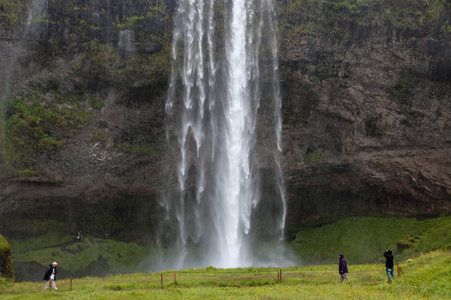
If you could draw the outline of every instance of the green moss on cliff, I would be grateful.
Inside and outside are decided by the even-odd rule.
[[[84,60],[89,61],[91,66],[90,71],[90,76],[106,81],[121,85],[132,85],[137,82],[142,82],[142,85],[149,84],[160,84],[166,81],[169,76],[170,66],[169,51],[164,51],[152,54],[139,55],[139,54],[133,55],[127,59],[121,59],[118,54],[116,47],[110,44],[104,44],[94,41],[90,43],[90,48]]]
[[[5,155],[8,165],[11,170],[6,174],[11,175],[29,176],[35,174],[37,161],[41,154],[57,151],[63,147],[66,138],[69,134],[71,130],[77,130],[90,118],[90,114],[83,111],[76,107],[58,105],[55,100],[55,97],[51,97],[53,101],[41,99],[43,95],[39,96],[33,92],[8,99],[5,110],[6,116],[6,125],[7,130],[6,135]]]
[[[325,35],[330,36],[335,39],[345,37],[347,31],[352,30],[354,26],[368,26],[370,27],[382,22],[386,22],[395,28],[402,30],[411,30],[426,29],[446,16],[451,6],[446,0],[392,0],[388,1],[384,0],[372,0],[368,1],[356,0],[326,1],[328,0],[285,0],[279,5],[280,24],[284,30],[288,30],[293,34],[300,34]],[[440,28],[441,31],[446,32],[448,27],[445,24],[445,28]]]
[[[320,36],[343,40],[349,42],[352,37],[350,34],[356,26],[363,28],[371,26],[372,22],[379,11],[383,1],[377,0],[372,1],[350,0],[335,1],[313,0],[288,0],[283,2],[279,7],[279,17],[282,36],[285,42],[294,42],[304,35]],[[364,38],[365,34],[359,37]]]
[[[282,48],[295,44],[300,44],[305,37],[310,36],[328,39],[331,43],[338,43],[342,46],[349,46],[362,43],[369,38],[376,31],[387,35],[387,40],[402,38],[407,41],[414,41],[419,38],[427,38],[429,47],[436,64],[450,66],[449,53],[444,58],[442,49],[449,48],[451,41],[451,25],[449,19],[451,11],[451,4],[444,0],[392,0],[388,1],[380,0],[372,0],[368,1],[356,0],[329,1],[323,0],[284,0],[279,5],[279,25],[282,44]]]
[[[117,145],[118,148],[125,152],[133,153],[141,156],[146,155],[151,155],[155,156],[159,154],[159,153],[156,149],[155,151],[155,146],[151,144],[137,145],[132,144],[128,143],[121,143]]]
[[[14,266],[12,257],[11,253],[11,249],[9,244],[7,240],[1,235],[0,236],[0,277],[2,277],[6,278],[10,280],[14,280],[15,276],[14,271]]]
[[[4,33],[6,33],[1,31],[8,31],[18,27],[23,21],[26,15],[26,4],[25,0],[18,0],[14,1],[6,0],[0,0],[0,37]]]
[[[119,37],[119,32],[127,29],[133,31],[137,42],[137,51],[144,51],[151,44],[163,48],[169,43],[172,20],[169,15],[170,11],[166,6],[164,1],[132,0],[115,1],[111,2],[99,1],[95,3],[81,0],[65,1],[50,0],[47,9],[47,24],[49,29],[46,33],[47,37],[41,41],[42,50],[48,55],[56,55],[71,52],[82,52],[89,48],[90,42],[95,40],[107,44],[117,44]],[[46,51],[50,42],[52,51]]]

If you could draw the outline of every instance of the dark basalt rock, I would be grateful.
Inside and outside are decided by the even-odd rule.
[[[449,40],[439,40],[440,35],[429,28],[406,30],[399,29],[379,18],[384,12],[382,7],[376,7],[374,18],[361,25],[354,21],[344,21],[331,24],[339,32],[309,31],[300,25],[312,21],[305,18],[317,8],[305,7],[305,11],[297,11],[282,17],[293,18],[292,31],[280,31],[280,65],[283,123],[283,149],[281,163],[285,178],[288,201],[286,231],[288,238],[302,226],[310,224],[315,225],[351,214],[373,213],[408,215],[423,213],[427,204],[436,212],[451,209],[451,98]],[[128,26],[127,20],[137,16],[142,7],[135,7],[130,1],[116,2],[109,8],[106,1],[100,1],[93,12],[83,12],[93,32],[84,34],[78,25],[77,13],[60,4],[50,7],[49,16],[57,20],[64,18],[64,23],[52,22],[41,41],[19,42],[20,34],[2,33],[0,41],[0,70],[8,70],[11,53],[16,53],[19,62],[16,66],[12,93],[28,92],[39,88],[58,91],[62,99],[45,94],[46,101],[63,101],[75,93],[80,108],[92,113],[92,118],[77,129],[64,133],[65,145],[58,151],[39,153],[33,177],[3,177],[0,187],[0,233],[24,237],[44,233],[52,229],[44,222],[57,221],[60,229],[72,233],[82,228],[85,233],[144,243],[153,243],[153,234],[163,210],[159,203],[167,186],[178,181],[165,175],[165,167],[175,158],[165,137],[165,103],[171,55],[157,56],[169,48],[170,39],[162,39],[166,33],[170,36],[172,27],[160,20],[136,19],[136,24],[129,25],[136,33],[137,52],[122,61],[117,56],[117,32]],[[273,108],[265,95],[262,83],[262,97],[257,124],[259,163],[262,173],[270,174],[273,151],[270,130],[264,121],[273,117]],[[261,217],[271,213],[271,191],[263,194],[255,213]],[[256,221],[256,230],[263,239],[270,239],[271,222]],[[87,102],[90,97],[100,98],[102,106],[95,109]],[[450,9],[445,9],[433,28],[440,28]],[[173,14],[175,1],[165,1],[168,15]],[[157,39],[151,39],[152,29],[158,30]],[[93,45],[104,47],[94,55]],[[113,21],[120,23],[122,27],[112,28]],[[0,79],[6,78],[5,72],[0,72]],[[321,26],[319,17],[314,25]],[[62,107],[69,104],[57,103]]]

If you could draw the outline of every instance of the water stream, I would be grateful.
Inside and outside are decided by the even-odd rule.
[[[24,29],[20,37],[15,39],[13,37],[9,43],[14,44],[10,47],[15,50],[10,52],[6,64],[7,67],[1,70],[0,78],[4,80],[0,80],[0,149],[0,163],[5,167],[6,161],[5,147],[6,131],[6,127],[4,123],[4,102],[7,97],[9,97],[16,73],[16,65],[18,57],[23,54],[25,47],[20,47],[28,41],[36,39],[40,32],[46,27],[47,23],[39,21],[47,14],[48,0],[31,0]]]
[[[223,268],[287,264],[281,244],[286,212],[283,178],[278,158],[281,148],[281,102],[278,73],[276,17],[272,0],[234,0],[229,3],[212,1],[182,0],[179,4],[175,22],[172,52],[172,73],[166,106],[167,118],[167,139],[178,158],[171,171],[167,182],[176,182],[175,186],[168,183],[166,196],[162,203],[167,213],[166,222],[160,233],[160,240],[176,239],[173,255],[162,260],[162,268],[177,268],[212,266]],[[258,136],[259,110],[262,99],[271,103],[271,115],[266,121],[272,125],[272,176],[277,192],[273,200],[277,208],[268,219],[274,220],[275,243],[265,257],[257,255],[254,247],[257,240],[252,233],[257,211],[262,195],[262,179],[259,168],[262,150],[256,148],[259,143]]]

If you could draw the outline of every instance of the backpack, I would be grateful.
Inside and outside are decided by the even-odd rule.
[[[50,265],[46,270],[44,276],[44,280],[49,280],[50,279],[48,273],[49,275],[49,272],[52,267]]]

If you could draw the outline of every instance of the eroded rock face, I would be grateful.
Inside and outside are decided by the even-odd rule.
[[[451,209],[451,89],[449,41],[439,44],[435,34],[401,31],[379,21],[368,27],[337,25],[352,38],[346,41],[323,35],[298,34],[288,42],[285,38],[280,48],[280,70],[283,101],[283,149],[281,161],[286,178],[288,206],[286,229],[289,236],[305,223],[321,223],[350,214],[373,212],[408,215],[423,214],[427,204],[436,212]],[[108,234],[122,239],[152,243],[152,233],[164,211],[159,203],[168,184],[177,180],[166,176],[165,168],[170,160],[176,159],[168,150],[164,129],[166,88],[165,70],[152,70],[152,76],[122,71],[131,66],[114,56],[116,52],[110,49],[110,55],[117,60],[117,69],[107,64],[113,59],[83,61],[83,55],[60,55],[49,62],[49,68],[37,68],[33,60],[27,59],[17,65],[17,90],[28,90],[38,87],[52,88],[67,94],[79,93],[82,88],[102,100],[104,107],[95,110],[84,102],[85,109],[92,112],[92,118],[79,130],[67,133],[67,143],[58,151],[41,154],[35,177],[11,178],[0,183],[0,232],[24,236],[47,232],[57,226],[75,234],[79,230],[100,236]],[[266,145],[274,144],[263,139],[259,140],[260,164],[263,171],[271,169],[273,150]],[[273,114],[272,107],[262,100],[258,126],[259,136],[266,137],[265,117]],[[123,149],[121,145],[153,145],[154,154],[141,154]],[[19,53],[27,53],[20,43],[2,40],[0,49],[18,48]],[[55,95],[45,94],[44,102],[56,102]],[[0,54],[0,64],[7,64],[8,57]],[[270,212],[269,205],[259,210],[262,214]],[[270,203],[270,199],[262,199],[261,204]]]
[[[426,205],[430,206],[436,211],[449,210],[451,206],[450,146],[451,142],[451,87],[448,75],[449,56],[443,60],[442,73],[437,73],[431,62],[438,60],[425,48],[429,37],[410,37],[404,32],[390,31],[380,26],[366,31],[366,38],[357,43],[347,45],[320,37],[316,39],[305,38],[296,43],[284,45],[281,56],[282,80],[284,88],[284,167],[289,183],[289,209],[287,225],[298,228],[304,222],[326,220],[341,214],[368,212],[409,215],[424,214]],[[446,53],[445,49],[436,48],[437,52]]]

